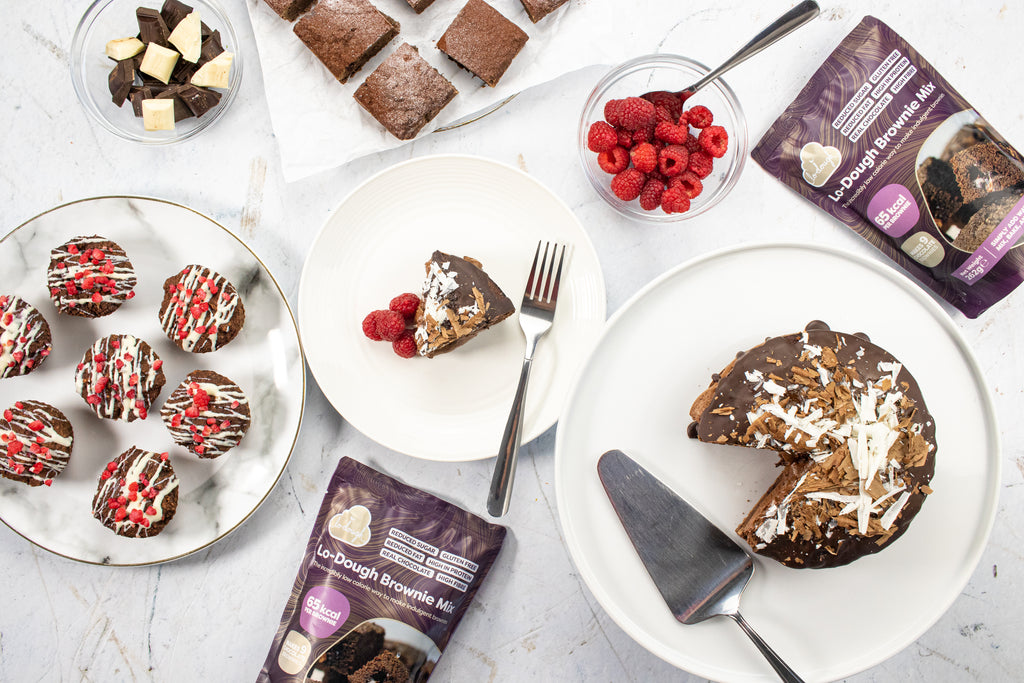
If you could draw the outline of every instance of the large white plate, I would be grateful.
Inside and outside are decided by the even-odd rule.
[[[938,446],[934,490],[907,533],[889,548],[845,567],[823,570],[795,570],[759,557],[740,610],[782,657],[809,681],[838,679],[876,664],[913,642],[943,614],[965,585],[983,550],[996,510],[1000,470],[998,436],[991,399],[976,360],[952,321],[918,286],[884,265],[829,249],[794,244],[739,247],[695,259],[653,281],[615,314],[576,382],[559,425],[556,444],[556,487],[559,513],[571,554],[588,586],[611,617],[640,644],[672,664],[713,680],[772,681],[777,677],[736,626],[725,618],[685,627],[674,620],[631,545],[604,492],[595,468],[598,457],[607,449],[622,448],[724,530],[733,530],[777,475],[773,457],[754,450],[705,444],[686,438],[689,405],[733,355],[773,336],[800,330],[809,320],[826,320],[834,330],[868,333],[873,341],[892,352],[917,379],[937,426]]]
[[[314,241],[302,273],[298,306],[299,322],[307,360],[328,401],[355,427],[384,446],[420,458],[445,461],[474,460],[496,455],[514,395],[526,343],[515,316],[484,332],[466,346],[431,359],[397,357],[388,343],[368,341],[361,332],[361,320],[373,309],[387,308],[390,299],[403,292],[421,292],[425,264],[434,250],[476,258],[509,297],[519,306],[538,240],[566,241],[572,249],[559,296],[553,328],[539,345],[531,374],[524,423],[524,444],[555,423],[575,371],[596,340],[605,319],[605,289],[597,255],[580,223],[560,199],[527,174],[499,163],[477,157],[444,155],[419,158],[393,166],[364,182],[339,204]]]
[[[50,324],[54,340],[52,354],[36,371],[24,376],[0,380],[0,403],[4,408],[23,398],[49,401],[68,416],[74,426],[75,442],[69,465],[50,487],[33,487],[0,478],[0,520],[27,539],[52,552],[80,561],[117,565],[149,564],[175,559],[205,547],[230,533],[252,514],[269,493],[285,468],[298,432],[304,400],[304,370],[297,330],[286,301],[273,277],[250,249],[222,225],[188,208],[160,200],[136,197],[97,197],[59,206],[24,223],[0,241],[0,292],[18,294],[37,307]],[[181,484],[176,516],[157,537],[127,540],[114,534],[91,516],[91,503],[104,465],[132,445],[158,452],[168,451]],[[114,333],[131,333],[149,342],[163,361],[167,382],[147,420],[128,423],[98,419],[75,391],[74,372],[86,349],[98,338]],[[46,274],[51,249],[79,234],[109,237],[124,248],[137,273],[136,296],[111,315],[93,320],[58,314],[48,297]],[[213,369],[233,379],[249,396],[253,424],[240,445],[215,460],[201,460],[174,444],[156,409],[193,369]],[[162,334],[158,317],[164,279],[189,263],[201,263],[225,275],[238,288],[247,312],[243,331],[228,346],[209,354],[190,354],[180,350]]]

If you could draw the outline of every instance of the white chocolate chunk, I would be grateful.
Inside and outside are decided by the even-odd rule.
[[[201,53],[201,23],[199,11],[195,10],[180,21],[169,36],[168,41],[179,50],[183,59],[192,63],[197,63]]]
[[[174,130],[175,125],[174,116],[174,99],[158,99],[153,98],[142,101],[142,108],[144,128],[149,131],[164,130]]]
[[[163,47],[155,43],[149,43],[139,68],[143,72],[167,84],[175,66],[179,55],[176,51]]]
[[[209,87],[225,89],[229,87],[229,76],[234,54],[226,51],[219,54],[212,60],[201,66],[191,78],[191,84],[201,87]]]
[[[106,45],[105,54],[113,59],[120,61],[134,56],[145,50],[145,45],[138,38],[132,37],[110,40]]]

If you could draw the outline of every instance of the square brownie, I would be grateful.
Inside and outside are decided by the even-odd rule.
[[[406,0],[411,7],[417,14],[421,13],[435,1],[433,0]]]
[[[569,1],[567,0],[520,0],[530,19],[533,23],[537,23],[543,18]]]
[[[301,18],[292,29],[295,33],[341,83],[345,83],[350,76],[356,72],[398,34],[400,27],[399,23],[381,12],[367,0],[319,0],[312,10]]]
[[[265,0],[266,3],[282,18],[288,21],[293,21],[301,14],[307,11],[312,4],[314,0]]]
[[[526,33],[483,0],[469,0],[437,42],[437,47],[463,68],[471,72],[493,88],[528,40]]]
[[[455,87],[423,58],[415,47],[404,43],[375,69],[359,87],[354,94],[355,100],[393,135],[400,140],[410,140],[449,103],[458,93]]]

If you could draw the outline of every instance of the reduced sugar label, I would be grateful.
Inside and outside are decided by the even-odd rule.
[[[920,217],[920,210],[910,191],[905,186],[898,184],[891,184],[884,187],[873,197],[868,206],[868,215],[875,226],[891,237],[900,238],[912,229],[917,223]]]
[[[349,601],[343,594],[332,588],[325,586],[317,586],[310,589],[303,598],[302,609],[300,616],[300,626],[316,638],[325,638],[331,636],[343,625],[348,618],[351,610]]]

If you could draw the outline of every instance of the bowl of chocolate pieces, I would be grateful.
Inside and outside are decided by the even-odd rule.
[[[72,83],[80,101],[89,115],[108,131],[124,139],[146,144],[166,144],[188,139],[206,129],[222,116],[236,96],[243,73],[236,34],[223,9],[212,0],[166,0],[160,5],[139,4],[147,0],[96,0],[86,11],[75,32],[71,54]]]

